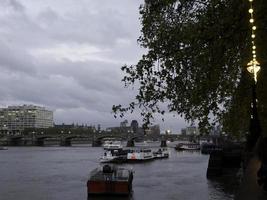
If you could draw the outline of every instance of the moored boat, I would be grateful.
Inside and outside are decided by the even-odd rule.
[[[146,161],[153,160],[154,156],[153,157],[153,153],[151,149],[130,149],[128,153],[127,154],[127,161],[130,162]]]
[[[153,155],[155,159],[162,158],[168,158],[169,156],[169,152],[167,148],[159,148],[158,150],[153,152]]]
[[[127,156],[128,150],[118,149],[110,149],[112,150],[107,150],[103,153],[105,154],[100,158],[100,162],[103,163],[119,163],[126,162],[127,160]]]
[[[120,168],[113,166],[108,165],[104,165],[102,168],[98,168],[94,169],[91,173],[88,181],[87,182],[87,189],[88,197],[91,195],[130,195],[132,191],[133,171],[129,169],[124,168]]]
[[[122,143],[119,141],[105,141],[105,143],[103,145],[104,150],[118,149],[122,149],[123,147]]]
[[[103,163],[117,163],[134,162],[138,162],[147,161],[159,158],[168,158],[169,156],[169,152],[167,148],[160,148],[155,151],[152,151],[152,149],[146,148],[142,148],[138,149],[117,149],[107,150],[105,151],[103,156],[100,158],[100,162]]]
[[[200,150],[200,144],[198,143],[180,143],[176,145],[175,149],[178,150]]]

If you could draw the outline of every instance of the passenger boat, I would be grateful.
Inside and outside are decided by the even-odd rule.
[[[151,149],[130,149],[128,153],[127,154],[127,161],[129,162],[133,162],[144,161],[153,160],[154,156],[153,157],[153,153]]]
[[[87,188],[88,200],[90,195],[130,195],[132,191],[133,171],[125,168],[120,168],[113,166],[107,165],[105,165],[101,168],[97,168],[93,170],[90,174],[90,176],[87,182]]]
[[[142,148],[140,149],[115,149],[107,150],[105,151],[103,156],[99,159],[101,163],[115,163],[134,162],[138,162],[152,160],[155,158],[168,158],[169,156],[169,152],[167,148],[160,148],[156,151],[152,151],[151,149],[146,148]]]
[[[159,148],[158,150],[153,152],[154,159],[155,157],[156,159],[159,158],[168,158],[169,156],[169,152],[167,148]]]
[[[103,143],[104,150],[118,149],[122,149],[123,147],[121,142],[119,141],[105,141],[104,145]]]
[[[100,158],[100,162],[103,163],[119,163],[126,162],[127,160],[127,156],[128,150],[124,150],[120,148],[118,149],[113,149],[107,150],[105,151],[103,156]]]
[[[200,144],[198,143],[180,143],[176,145],[175,149],[178,150],[200,150]]]

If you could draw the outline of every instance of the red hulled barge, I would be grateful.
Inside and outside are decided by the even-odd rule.
[[[88,197],[92,195],[130,195],[132,191],[133,171],[128,169],[118,167],[109,165],[104,165],[102,168],[98,168],[94,169],[91,173],[88,181],[87,182],[87,189]]]

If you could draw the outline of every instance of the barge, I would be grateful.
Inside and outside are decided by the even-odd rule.
[[[129,195],[133,192],[132,191],[133,171],[125,168],[119,168],[114,166],[108,165],[104,165],[102,168],[98,168],[94,169],[91,173],[88,181],[87,182],[87,190],[88,198],[93,195]]]

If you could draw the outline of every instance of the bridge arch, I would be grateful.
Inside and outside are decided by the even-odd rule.
[[[62,138],[60,142],[60,146],[72,146],[72,139],[79,138],[90,139],[90,137],[82,136],[69,136]]]

